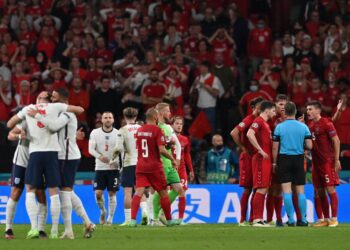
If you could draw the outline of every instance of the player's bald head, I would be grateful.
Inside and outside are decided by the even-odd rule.
[[[146,113],[146,121],[151,122],[156,122],[158,118],[158,112],[156,108],[149,108]]]

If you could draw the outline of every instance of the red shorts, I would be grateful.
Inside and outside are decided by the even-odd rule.
[[[154,190],[159,191],[168,189],[167,188],[167,183],[165,175],[163,171],[158,171],[160,172],[146,173],[136,173],[136,188],[143,187],[147,187],[152,186]]]
[[[263,157],[259,154],[254,154],[252,158],[253,179],[253,187],[254,189],[261,188],[269,188],[271,184],[272,172],[272,163],[270,158],[268,159],[263,159]]]
[[[252,156],[245,152],[244,152],[240,154],[240,163],[239,161],[240,167],[240,174],[239,183],[241,187],[250,188],[254,187],[253,186],[253,181],[252,162]]]
[[[184,190],[188,190],[188,176],[186,170],[187,169],[179,169],[178,172],[181,184]]]
[[[313,184],[315,188],[323,188],[329,186],[335,186],[339,185],[339,178],[338,174],[335,170],[334,168],[334,164],[328,162],[322,164],[314,163],[312,167],[312,178]]]

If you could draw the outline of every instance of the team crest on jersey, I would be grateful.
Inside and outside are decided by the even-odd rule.
[[[256,122],[252,124],[253,129],[254,128],[258,128],[259,127],[258,122],[257,124]]]
[[[16,177],[14,180],[15,185],[16,184],[19,184],[21,179]]]
[[[245,127],[245,123],[244,122],[240,122],[242,123],[239,123],[239,127],[243,127],[241,128]]]
[[[109,140],[109,136],[105,136],[105,140]]]

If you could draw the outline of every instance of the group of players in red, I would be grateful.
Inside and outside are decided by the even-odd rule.
[[[272,158],[272,136],[274,128],[285,119],[284,107],[288,100],[287,96],[283,95],[277,95],[275,103],[265,101],[261,98],[253,99],[250,104],[253,112],[243,119],[231,132],[231,136],[240,149],[240,184],[244,189],[240,202],[241,204],[241,217],[239,225],[242,226],[251,225],[261,227],[266,227],[274,225],[279,226],[283,226],[282,215],[283,200],[281,186],[275,173]],[[298,118],[299,121],[305,122],[309,128],[312,135],[313,149],[311,150],[312,160],[312,178],[315,192],[314,197],[315,208],[318,220],[313,226],[318,227],[334,227],[338,226],[337,214],[338,208],[338,199],[335,187],[339,184],[338,171],[341,169],[339,160],[340,142],[333,124],[332,120],[321,116],[322,110],[321,104],[316,102],[311,102],[306,105],[306,114]],[[293,193],[293,203],[297,219],[296,226],[306,226],[302,219],[298,206],[298,199],[297,195]],[[251,195],[251,199],[250,206],[251,206],[249,219],[247,221],[247,214],[249,199]],[[265,204],[266,199],[267,220],[263,220]],[[276,222],[273,221],[274,212],[276,215]],[[305,158],[305,170],[306,168],[306,156]],[[331,207],[331,215],[328,208]],[[306,150],[305,155],[309,154]]]
[[[166,225],[169,226],[176,224],[172,221],[171,210],[171,201],[168,194],[168,187],[171,183],[168,183],[162,161],[161,160],[161,155],[171,160],[172,165],[178,172],[183,190],[186,192],[188,179],[186,169],[186,165],[190,171],[190,178],[193,179],[193,174],[192,161],[190,155],[190,145],[187,137],[181,135],[183,124],[183,118],[179,117],[173,117],[173,125],[174,131],[181,145],[181,160],[179,161],[175,159],[175,155],[171,153],[167,149],[169,146],[166,140],[162,129],[157,125],[160,113],[156,108],[150,108],[146,113],[146,124],[139,128],[135,135],[138,155],[138,159],[136,167],[136,189],[131,206],[131,220],[130,225],[131,227],[136,226],[136,219],[142,197],[146,188],[151,187],[160,195],[160,204],[166,219]],[[185,208],[185,203],[181,205],[179,201],[179,221],[183,219]]]

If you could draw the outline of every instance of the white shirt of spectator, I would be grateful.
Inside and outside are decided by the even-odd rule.
[[[113,64],[113,66],[118,66],[122,64],[124,64],[125,60],[124,58],[122,59],[116,60]],[[133,68],[136,66],[132,63],[130,63],[123,68],[125,69],[129,68]]]
[[[212,95],[205,89],[199,85],[197,87],[199,93],[198,97],[197,106],[199,108],[211,108],[216,107],[217,98]],[[215,76],[213,81],[212,88],[219,90],[219,97],[221,97],[224,93],[224,89],[222,85],[220,79]],[[197,76],[199,77],[199,81],[203,83],[203,82],[207,79],[212,75],[209,73],[204,76],[203,75]]]
[[[137,124],[128,124],[124,126],[119,130],[123,138],[124,150],[125,148],[124,155],[124,167],[133,166],[137,164],[137,160],[138,154],[136,144],[136,140],[135,135],[137,131],[141,126]],[[117,143],[120,143],[119,139]]]
[[[70,112],[61,112],[56,120],[49,120],[45,118],[41,115],[36,115],[36,119],[43,123],[51,132],[58,132],[58,139],[61,150],[58,155],[58,159],[63,160],[76,160],[81,158],[81,154],[78,146],[76,142],[76,134],[78,122],[75,114]]]
[[[49,120],[54,120],[58,117],[61,112],[67,111],[68,105],[60,103],[41,103],[39,104],[26,106],[17,114],[21,120],[26,120],[29,132],[31,136],[29,147],[29,153],[38,152],[60,152],[60,146],[58,142],[58,138],[57,133],[53,133],[42,123],[36,119],[26,114],[29,109],[37,109],[42,116]]]
[[[95,157],[95,170],[115,170],[120,168],[119,161],[116,161],[116,164],[109,164],[104,163],[98,159],[101,156],[106,156],[111,162],[113,154],[113,150],[115,147],[117,142],[117,138],[122,141],[122,137],[118,130],[114,128],[111,132],[105,132],[102,128],[98,128],[93,130],[90,135],[89,144],[89,153]]]
[[[27,130],[27,126],[26,121],[22,121],[20,124],[16,125],[16,127],[22,130],[22,129],[26,131],[26,139],[20,139],[16,148],[13,159],[13,164],[16,165],[26,168],[27,168],[29,157],[29,143],[30,135],[28,131]]]
[[[132,78],[131,82],[131,86],[132,90],[136,91],[138,88],[144,84],[148,83],[149,81],[149,75],[148,73],[144,74],[140,72],[139,72]]]

